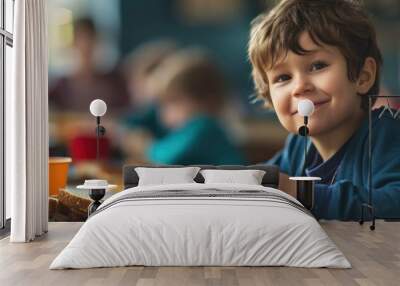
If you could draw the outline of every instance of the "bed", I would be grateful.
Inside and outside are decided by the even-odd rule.
[[[50,269],[109,267],[136,265],[153,266],[276,266],[350,268],[350,264],[343,254],[330,239],[309,211],[293,198],[277,189],[279,179],[279,170],[274,166],[198,166],[202,169],[260,169],[265,170],[261,185],[206,183],[200,174],[196,175],[194,183],[138,186],[139,179],[134,166],[124,166],[125,190],[106,200],[86,222],[72,240],[50,265]]]

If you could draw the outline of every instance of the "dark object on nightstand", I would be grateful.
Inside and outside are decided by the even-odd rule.
[[[83,189],[87,191],[90,198],[93,200],[88,207],[88,216],[89,216],[94,213],[99,206],[100,206],[101,202],[100,202],[106,194],[106,190],[108,190],[116,187],[116,185],[111,185],[107,183],[107,180],[90,179],[84,181],[86,182],[82,185],[77,186],[77,189]]]
[[[296,185],[297,195],[296,197],[298,201],[304,205],[304,207],[308,209],[308,210],[312,210],[314,206],[314,188],[315,182],[321,180],[321,178],[317,177],[312,177],[306,176],[304,177],[290,177],[289,179],[293,181],[296,181]]]
[[[314,206],[314,181],[308,181],[298,180],[297,182],[296,180],[297,186],[297,200],[301,202],[304,206],[306,208],[311,211]]]
[[[100,200],[104,197],[106,190],[107,189],[90,189],[89,192],[89,197],[94,201],[89,205],[88,210],[88,217],[97,210],[97,209],[101,204]]]

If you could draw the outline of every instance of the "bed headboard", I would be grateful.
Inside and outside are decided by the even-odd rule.
[[[258,165],[251,165],[247,166],[239,165],[222,165],[218,166],[210,165],[189,165],[192,166],[196,166],[202,169],[221,169],[230,170],[251,169],[255,169],[267,171],[262,180],[262,185],[268,187],[278,188],[279,182],[279,167],[272,165],[264,165],[260,164]],[[138,185],[139,178],[135,170],[136,167],[150,167],[157,168],[180,167],[186,167],[182,165],[150,165],[146,166],[140,165],[125,165],[123,168],[123,173],[124,189],[135,187]],[[199,183],[204,183],[204,179],[200,173],[195,177],[195,181]]]

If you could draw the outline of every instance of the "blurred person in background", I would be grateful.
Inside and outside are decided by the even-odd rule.
[[[220,124],[219,119],[227,98],[228,89],[223,76],[218,68],[202,50],[188,49],[173,54],[165,59],[152,77],[150,83],[153,82],[157,88],[156,93],[160,101],[159,115],[162,122],[169,130],[168,134],[150,143],[144,151],[144,161],[160,164],[244,164],[245,160],[239,150],[231,140],[226,131]]]
[[[118,140],[114,140],[118,134],[114,131],[119,119],[129,106],[129,97],[125,81],[117,68],[106,71],[99,68],[101,59],[95,56],[100,48],[98,41],[98,33],[93,21],[89,18],[80,18],[73,22],[73,58],[75,65],[71,73],[57,79],[49,86],[50,156],[70,156],[75,164],[74,165],[78,171],[77,177],[88,172],[92,176],[99,174],[99,167],[96,163],[96,136],[95,132],[96,120],[89,110],[90,103],[95,99],[102,99],[107,105],[107,112],[100,123],[108,129],[105,135],[100,141],[100,159],[117,161],[121,159]]]
[[[117,112],[125,109],[129,103],[129,98],[124,80],[116,69],[107,72],[99,71],[95,56],[96,50],[98,47],[97,40],[98,35],[93,21],[89,18],[79,18],[74,23],[74,35],[73,46],[76,65],[71,74],[67,75],[56,80],[49,90],[49,104],[54,111],[87,112],[91,101],[98,98],[103,100],[107,103],[109,110]]]

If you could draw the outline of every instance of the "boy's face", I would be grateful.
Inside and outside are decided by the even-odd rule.
[[[289,50],[286,57],[279,61],[271,70],[267,70],[267,74],[271,99],[275,110],[281,123],[289,132],[297,133],[300,126],[303,125],[304,120],[297,112],[297,105],[299,100],[304,99],[310,99],[315,104],[315,110],[309,119],[310,136],[318,136],[340,128],[351,122],[362,113],[361,104],[361,96],[357,95],[358,90],[356,82],[351,82],[348,78],[346,61],[344,57],[336,47],[324,45],[320,46],[314,43],[306,31],[300,36],[299,43],[304,49],[312,52],[302,55],[298,55]]]

